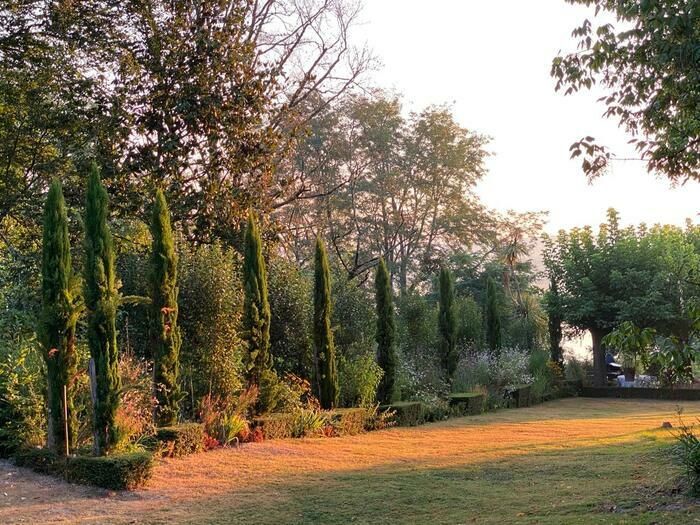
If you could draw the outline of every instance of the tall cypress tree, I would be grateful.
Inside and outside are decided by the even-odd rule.
[[[397,361],[395,347],[395,325],[391,281],[385,262],[381,259],[376,271],[375,284],[375,289],[377,320],[376,335],[378,363],[384,372],[378,388],[377,397],[380,403],[391,403],[395,382]]]
[[[59,180],[54,180],[50,186],[44,210],[42,260],[42,307],[38,332],[47,369],[48,447],[62,454],[66,452],[66,424],[67,428],[68,447],[72,449],[76,445],[77,422],[73,401],[74,391],[74,381],[77,371],[75,348],[75,334],[78,311],[75,294],[76,282],[72,269],[66,207]],[[64,407],[64,386],[66,390],[66,402]],[[67,419],[64,418],[64,409],[67,411]]]
[[[501,323],[496,284],[492,277],[488,277],[487,281],[486,296],[486,333],[487,345],[492,351],[496,351],[500,349],[502,345],[501,340]]]
[[[119,435],[115,420],[119,402],[119,393],[121,386],[118,368],[118,353],[115,322],[118,302],[118,293],[115,272],[115,257],[112,236],[107,224],[108,208],[108,195],[101,183],[98,168],[94,163],[89,174],[85,215],[85,254],[84,277],[85,305],[87,310],[88,330],[87,334],[91,360],[92,391],[94,406],[94,417],[93,424],[95,453],[99,455],[108,454],[118,442]]]
[[[243,272],[245,293],[244,302],[244,328],[248,344],[249,354],[249,379],[252,384],[259,384],[266,372],[272,368],[272,359],[270,351],[270,323],[271,315],[268,297],[267,279],[265,264],[262,253],[262,242],[260,232],[252,210],[249,214],[244,243],[244,261]]]
[[[332,311],[331,296],[331,286],[329,265],[325,247],[321,239],[317,237],[315,253],[314,327],[314,345],[317,364],[317,377],[319,388],[319,398],[321,406],[325,409],[330,409],[337,406],[339,392],[336,365],[335,351],[331,326],[331,315]]]
[[[451,381],[457,366],[458,356],[456,346],[457,326],[456,317],[454,283],[450,270],[442,266],[439,276],[439,307],[438,316],[439,338],[439,352],[443,368],[445,372],[447,380]]]
[[[179,387],[179,356],[181,341],[178,318],[177,256],[168,207],[163,193],[159,188],[156,193],[151,220],[152,247],[150,277],[151,321],[152,348],[154,360],[154,369],[153,374],[157,404],[155,415],[156,424],[163,426],[173,425],[177,422],[181,395]]]
[[[563,351],[561,346],[562,334],[562,322],[560,310],[560,297],[556,280],[553,276],[550,280],[550,288],[547,297],[548,325],[550,348],[550,359],[561,367],[563,367]]]

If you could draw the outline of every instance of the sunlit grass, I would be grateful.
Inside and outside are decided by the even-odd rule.
[[[99,522],[110,514],[112,523],[222,523],[557,523],[696,523],[700,513],[675,491],[679,470],[669,455],[670,433],[660,428],[663,421],[675,421],[675,403],[626,400],[600,400],[570,399],[519,410],[509,410],[414,428],[393,429],[364,435],[333,439],[284,440],[201,454],[182,460],[167,460],[160,465],[151,484],[141,492],[96,500],[94,490],[64,486],[37,501],[20,504],[14,511],[37,520],[52,508],[81,523]],[[700,403],[684,403],[688,417],[700,413]],[[0,507],[0,523],[8,516],[7,508]]]

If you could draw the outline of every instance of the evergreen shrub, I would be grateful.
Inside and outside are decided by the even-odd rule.
[[[186,423],[178,425],[159,428],[156,432],[156,438],[167,457],[180,457],[199,452],[203,449],[204,437],[204,430],[203,425],[196,423]]]

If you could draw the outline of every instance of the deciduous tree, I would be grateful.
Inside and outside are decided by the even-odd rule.
[[[310,137],[296,149],[295,163],[284,164],[284,170],[292,175],[301,197],[291,205],[278,211],[285,244],[302,260],[304,250],[320,232],[329,240],[329,245],[350,278],[366,277],[367,271],[376,265],[380,253],[384,255],[392,279],[400,293],[404,294],[427,282],[439,269],[439,261],[457,251],[471,248],[472,244],[494,238],[494,217],[482,206],[474,192],[475,185],[485,172],[484,163],[488,139],[459,125],[447,106],[429,107],[405,118],[399,98],[378,93],[372,97],[350,97],[339,109],[321,112],[312,123]]]
[[[700,51],[700,8],[695,0],[619,1],[615,0],[566,0],[570,3],[594,7],[596,15],[606,15],[600,23],[587,19],[573,31],[573,37],[578,40],[578,51],[554,58],[551,74],[557,80],[556,89],[569,94],[598,85],[605,91],[600,100],[606,105],[604,116],[615,119],[632,135],[637,151],[646,162],[649,170],[664,174],[672,180],[700,179],[700,122],[697,117],[697,108],[700,104],[700,75],[697,56]],[[590,136],[572,145],[572,157],[584,154],[583,169],[591,177],[601,174],[614,156]]]
[[[620,228],[617,211],[610,209],[606,223],[601,225],[597,237],[589,226],[560,232],[555,239],[546,237],[544,259],[550,278],[556,282],[560,300],[546,303],[549,315],[559,316],[568,327],[578,332],[589,331],[592,339],[595,380],[599,385],[605,382],[605,355],[602,339],[624,321],[629,321],[638,326],[652,327],[662,334],[671,334],[686,341],[692,325],[687,312],[689,298],[698,297],[698,284],[693,276],[700,268],[696,243],[697,227],[690,224],[686,230],[671,226],[656,226],[649,230],[646,226]]]

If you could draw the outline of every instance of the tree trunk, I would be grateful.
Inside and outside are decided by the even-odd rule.
[[[53,389],[49,387],[47,390],[47,404],[48,410],[47,423],[48,427],[47,442],[47,448],[54,450],[57,448],[57,443],[55,437],[55,416],[53,413],[52,408],[54,408],[55,402]]]
[[[407,281],[407,262],[405,258],[406,257],[402,257],[400,262],[399,277],[399,286],[400,294],[402,297],[406,295],[408,290]]]
[[[593,360],[594,378],[594,386],[602,387],[606,385],[607,371],[607,366],[605,360],[605,353],[602,344],[602,340],[606,333],[605,331],[597,328],[591,328],[590,331],[592,339]]]
[[[96,406],[98,401],[97,396],[97,385],[96,368],[94,359],[90,358],[88,366],[88,372],[90,380],[90,389],[92,404],[93,408]],[[102,451],[100,445],[99,434],[96,428],[93,428],[93,453],[96,455],[101,455]]]

